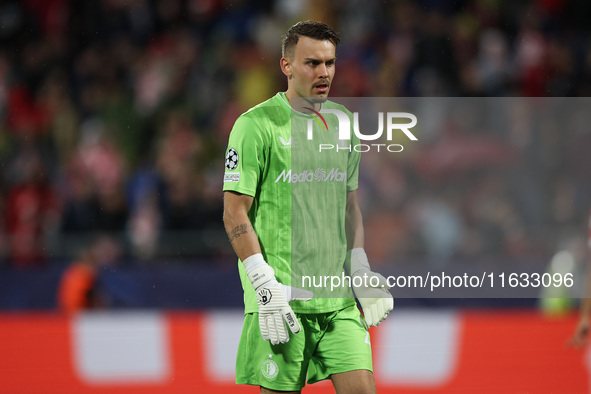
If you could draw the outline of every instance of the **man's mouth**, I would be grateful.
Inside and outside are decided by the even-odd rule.
[[[324,83],[315,84],[314,87],[314,89],[319,92],[326,92],[328,89],[329,85],[330,84],[322,82]]]

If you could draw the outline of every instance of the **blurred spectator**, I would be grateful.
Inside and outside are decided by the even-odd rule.
[[[417,231],[424,246],[426,252],[426,256],[430,264],[440,268],[446,265],[452,257],[458,253],[464,234],[463,224],[458,211],[456,206],[459,199],[457,195],[448,193],[442,195],[443,199],[439,199],[435,197],[427,195],[422,198],[416,198],[413,202],[414,220],[416,223]],[[435,196],[440,195],[435,192]]]
[[[44,264],[46,256],[46,238],[49,233],[55,230],[58,220],[58,203],[52,185],[48,182],[46,169],[39,152],[32,146],[25,146],[17,155],[12,164],[11,174],[14,184],[7,194],[4,210],[4,216],[9,248],[9,258],[14,266],[19,267],[38,266]]]
[[[100,212],[96,217],[93,229],[101,231],[108,231],[115,232],[124,230],[127,222],[128,214],[123,187],[126,175],[124,161],[118,150],[106,135],[100,121],[94,120],[82,125],[82,137],[77,154],[79,162],[92,183],[97,205]]]
[[[158,173],[150,164],[147,164],[132,175],[128,187],[128,200],[130,208],[130,218],[128,222],[128,231],[133,251],[134,256],[142,260],[148,260],[154,257],[157,251],[157,245],[161,230],[161,218],[162,204],[160,196],[162,196],[164,192],[162,181]]]
[[[69,162],[66,171],[64,186],[64,203],[61,220],[61,231],[67,234],[70,233],[89,232],[95,230],[100,211],[94,191],[93,183],[79,160],[74,159]]]
[[[200,224],[198,193],[200,181],[199,175],[195,170],[196,160],[201,148],[200,139],[192,129],[186,118],[179,113],[172,112],[162,128],[162,138],[160,142],[157,163],[164,185],[162,223],[164,230],[183,230],[199,228]]]

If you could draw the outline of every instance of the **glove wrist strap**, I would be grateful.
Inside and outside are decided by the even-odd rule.
[[[266,263],[261,253],[257,253],[248,257],[243,262],[246,272],[255,290],[256,290],[263,285],[271,281],[277,282],[275,277],[273,268]]]
[[[360,248],[355,248],[351,250],[351,272],[354,276],[358,271],[371,271],[366,253],[363,248],[359,247]]]
[[[261,265],[267,264],[262,254],[260,253],[256,253],[243,260],[242,262],[245,268],[247,274],[251,271],[257,267]]]

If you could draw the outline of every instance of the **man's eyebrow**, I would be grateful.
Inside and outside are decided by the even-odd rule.
[[[305,58],[304,61],[309,61],[322,62],[322,60],[317,58]],[[324,62],[336,61],[336,55],[335,57],[328,59]]]

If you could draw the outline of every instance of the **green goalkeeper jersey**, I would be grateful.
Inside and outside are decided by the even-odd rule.
[[[284,93],[279,93],[268,100],[250,109],[238,118],[231,132],[227,149],[223,190],[249,195],[254,198],[249,217],[259,240],[264,258],[275,271],[276,278],[280,283],[314,291],[314,298],[307,302],[294,301],[290,304],[296,313],[327,313],[355,304],[350,288],[331,291],[331,283],[343,277],[347,248],[345,225],[347,192],[357,190],[360,155],[354,148],[358,141],[353,134],[349,139],[339,140],[339,125],[337,116],[321,111],[334,109],[344,112],[351,120],[351,114],[342,106],[330,101],[323,102],[321,110],[310,116],[292,109]],[[244,293],[245,313],[258,312],[255,293],[241,263],[238,263]]]

